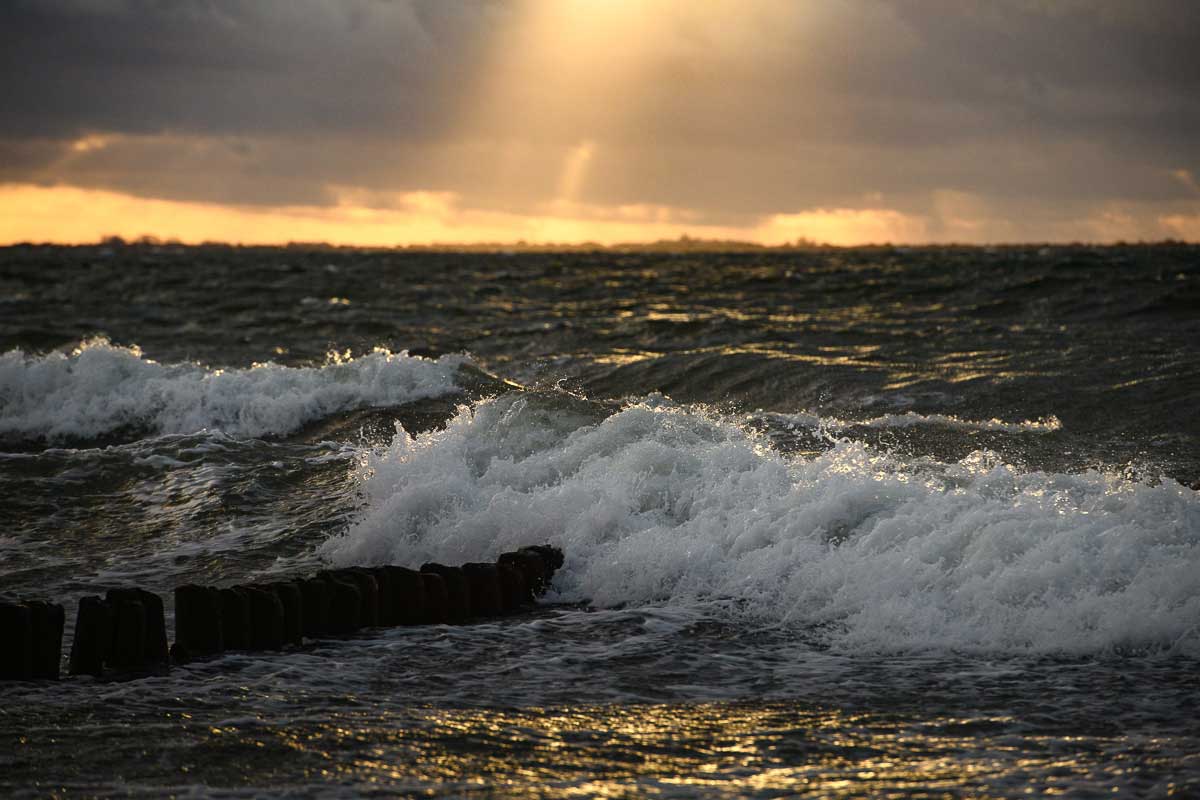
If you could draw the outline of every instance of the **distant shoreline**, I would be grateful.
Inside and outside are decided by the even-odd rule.
[[[471,253],[504,255],[531,253],[611,253],[622,254],[645,253],[680,254],[695,253],[779,253],[879,251],[946,250],[983,251],[1050,249],[1140,248],[1183,248],[1200,246],[1200,243],[1171,239],[1149,241],[1096,243],[1092,242],[1016,242],[989,244],[943,243],[902,244],[880,243],[841,245],[803,241],[771,245],[745,241],[701,239],[684,236],[679,239],[610,244],[592,242],[572,243],[542,243],[514,242],[397,244],[392,246],[333,244],[325,242],[247,243],[211,241],[192,243],[149,236],[129,240],[114,236],[91,243],[21,242],[0,244],[0,249],[56,248],[67,249],[140,249],[169,248],[267,250],[444,253]]]

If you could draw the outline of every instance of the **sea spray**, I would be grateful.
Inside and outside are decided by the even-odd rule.
[[[1097,470],[1073,474],[1022,471],[981,450],[955,463],[903,458],[844,438],[815,458],[788,458],[731,419],[657,399],[605,416],[592,404],[558,394],[506,396],[461,410],[443,430],[412,437],[401,430],[388,448],[365,452],[360,471],[365,510],[348,532],[325,543],[320,552],[335,563],[418,563],[493,558],[503,550],[547,540],[563,548],[569,560],[555,582],[561,599],[605,605],[709,605],[714,613],[743,615],[751,623],[819,630],[829,645],[856,652],[931,649],[1050,653],[1088,653],[1119,649],[1171,649],[1192,654],[1200,651],[1200,496],[1169,480],[1151,486]]]

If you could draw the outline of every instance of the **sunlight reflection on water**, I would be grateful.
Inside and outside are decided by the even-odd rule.
[[[1030,791],[1040,795],[1057,794],[1065,788],[1107,791],[1119,786],[1171,790],[1163,775],[1139,779],[1126,736],[1020,736],[1008,717],[928,717],[803,708],[785,704],[664,704],[497,710],[414,709],[405,719],[339,717],[311,727],[281,729],[274,734],[289,747],[328,762],[321,772],[347,784],[406,792],[501,796],[681,797],[686,796],[772,797],[779,796],[821,797],[1003,794]]]

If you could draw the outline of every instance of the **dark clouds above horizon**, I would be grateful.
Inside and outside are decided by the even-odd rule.
[[[514,214],[589,213],[634,206],[676,209],[699,224],[752,227],[764,218],[823,209],[883,209],[928,220],[930,238],[1049,239],[1117,220],[1150,236],[1167,234],[1161,219],[1200,217],[1200,5],[1182,0],[1138,2],[936,0],[789,2],[631,2],[627,0],[255,0],[9,0],[0,9],[0,182],[72,186],[180,201],[272,206],[329,205],[349,191],[380,205],[394,192],[454,193],[456,207]]]

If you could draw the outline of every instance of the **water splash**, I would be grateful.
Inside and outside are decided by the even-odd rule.
[[[819,630],[829,644],[857,651],[928,649],[1076,653],[1145,648],[1200,652],[1200,496],[1171,481],[1149,486],[1098,470],[1076,474],[1024,472],[983,450],[954,463],[904,459],[846,439],[812,459],[787,458],[730,419],[658,402],[633,405],[606,417],[584,402],[552,394],[501,398],[461,410],[445,429],[413,438],[401,431],[388,448],[364,452],[359,471],[365,505],[359,520],[345,535],[326,541],[320,553],[336,563],[407,563],[482,559],[523,544],[551,541],[568,554],[557,584],[561,599],[606,606],[711,603],[752,623]]]

